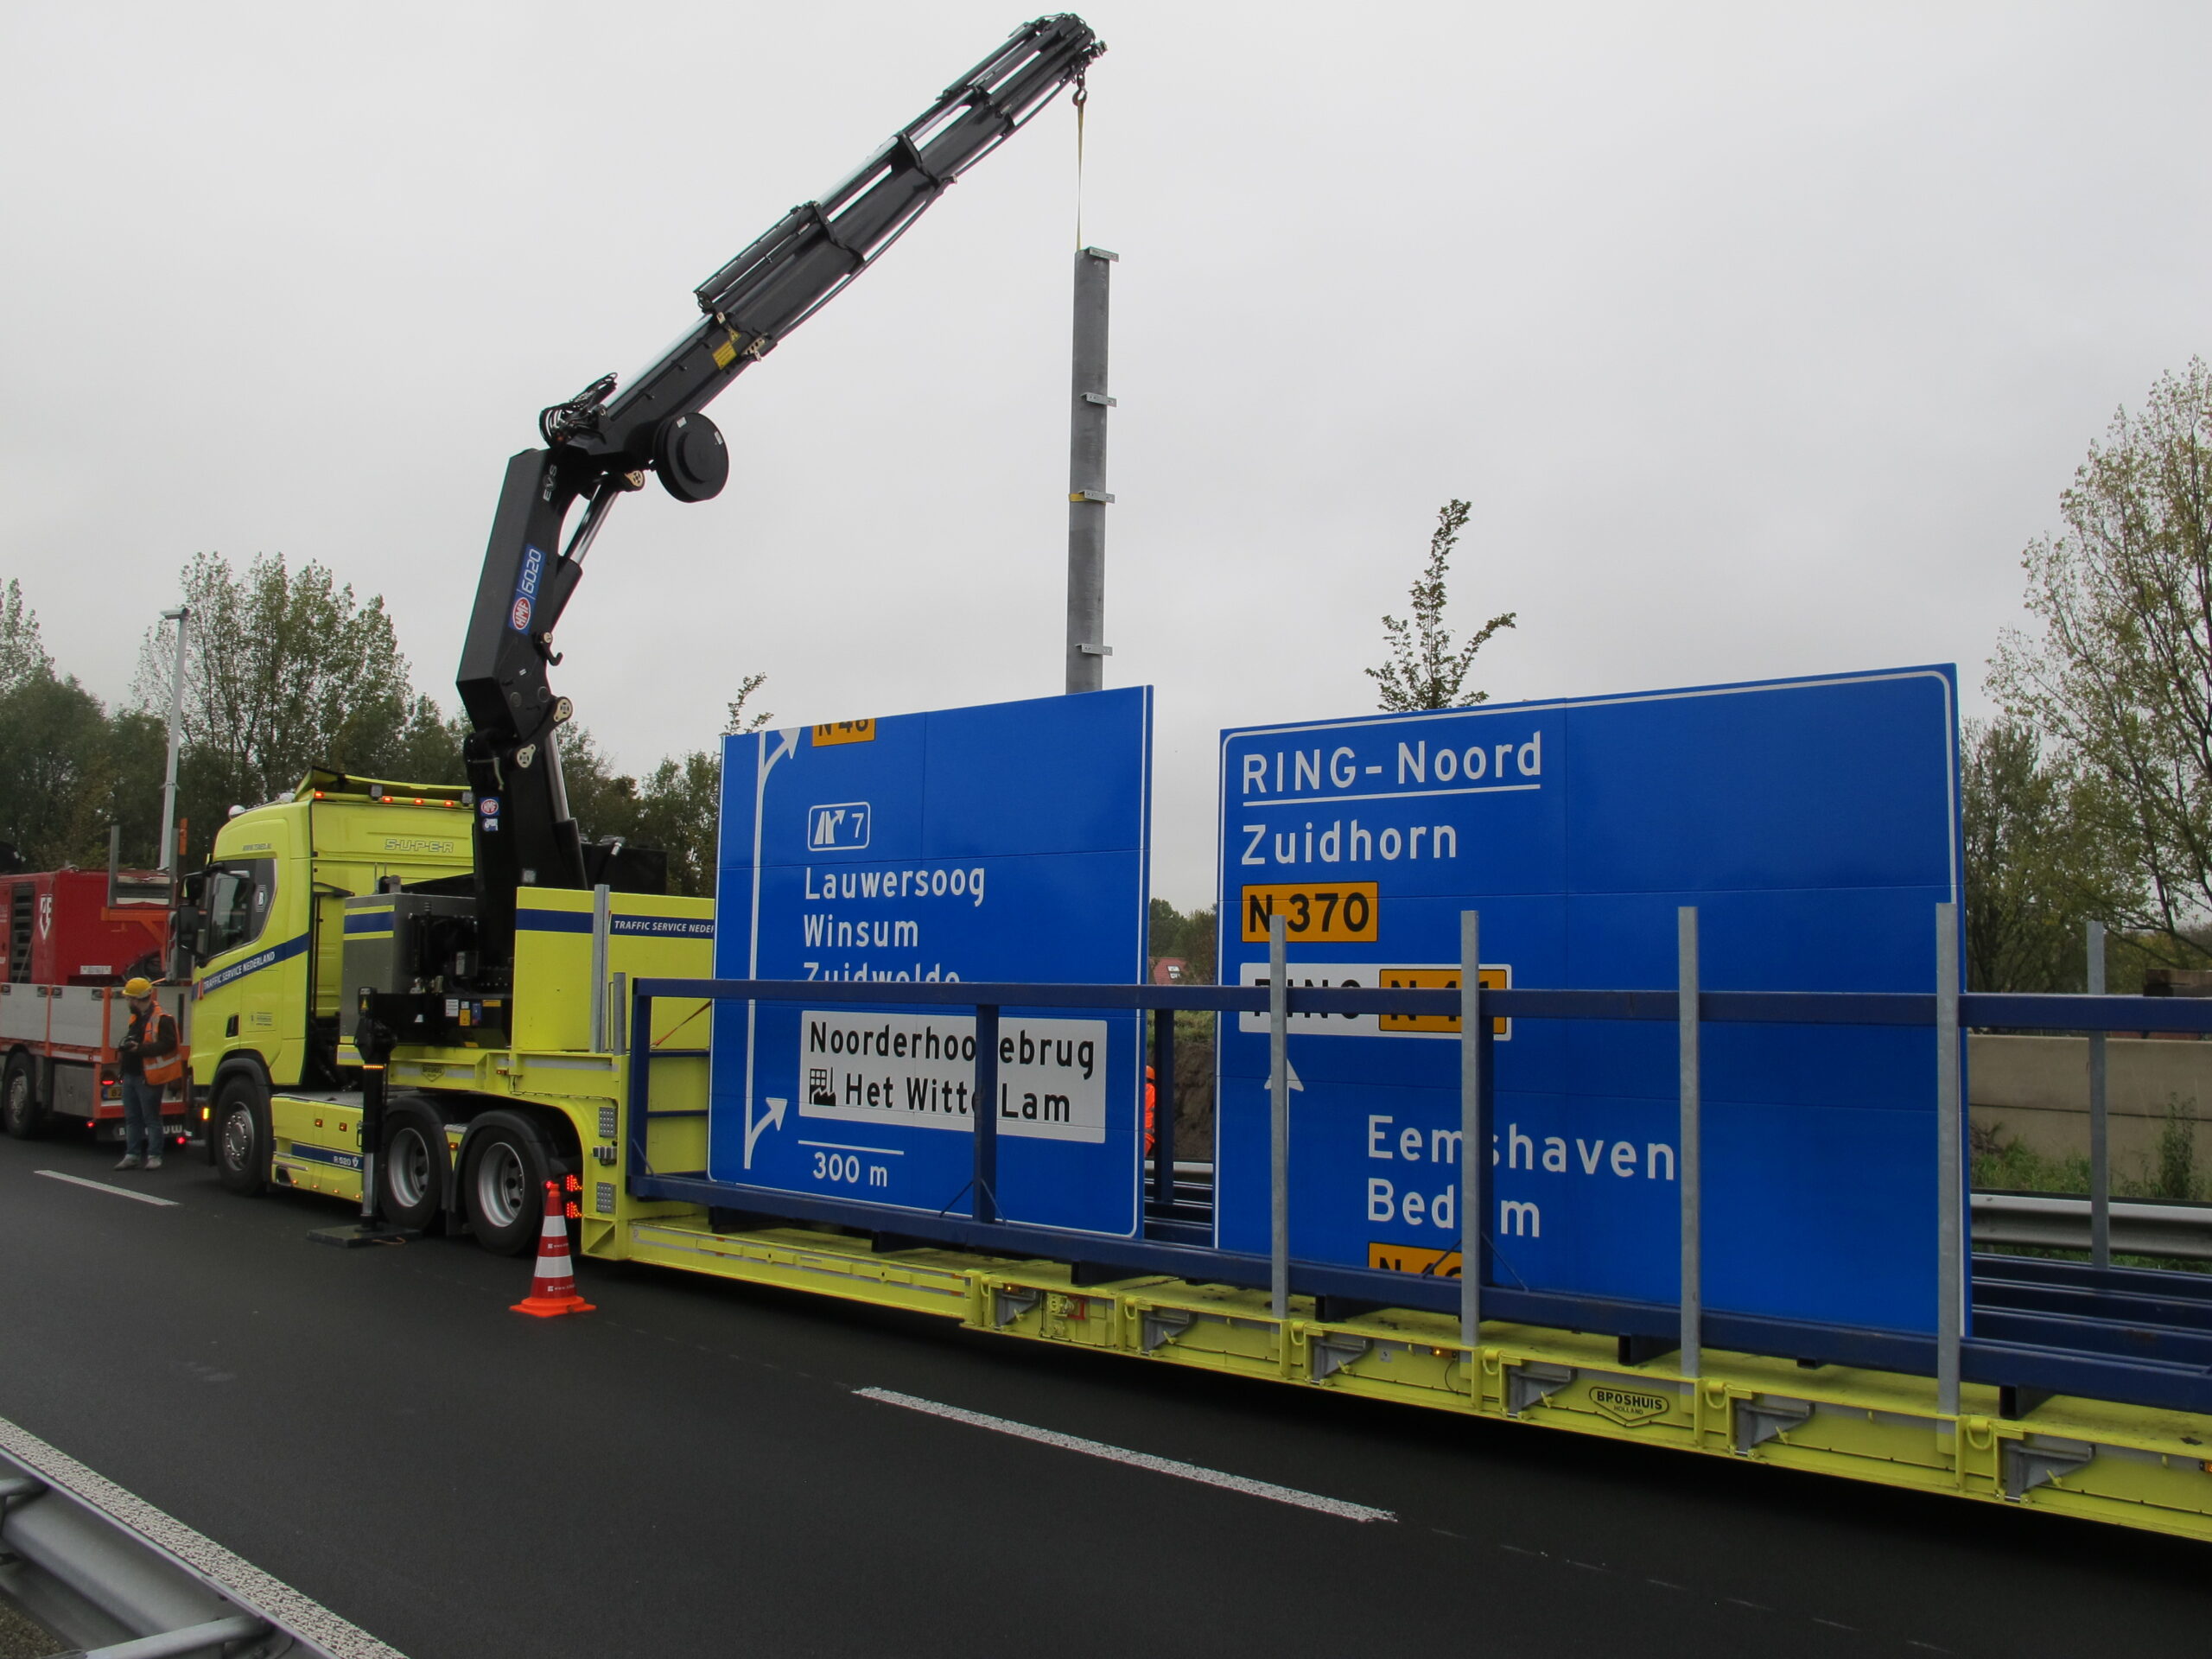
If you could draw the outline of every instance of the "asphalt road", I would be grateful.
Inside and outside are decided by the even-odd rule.
[[[1774,1471],[1039,1348],[905,1317],[645,1268],[582,1266],[595,1315],[542,1322],[510,1314],[529,1268],[448,1240],[345,1252],[308,1243],[308,1230],[345,1219],[327,1200],[227,1196],[194,1156],[151,1173],[111,1173],[112,1152],[67,1140],[0,1146],[0,1412],[419,1659],[546,1659],[546,1656],[1427,1653],[2202,1655],[2212,1636],[2212,1548]],[[871,1387],[1394,1513],[1365,1523],[1007,1435],[860,1396]],[[42,1168],[132,1186],[175,1201],[159,1208],[36,1175]]]

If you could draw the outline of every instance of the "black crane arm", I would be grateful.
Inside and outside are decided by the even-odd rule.
[[[545,447],[517,454],[509,463],[461,657],[458,689],[473,728],[466,755],[478,810],[474,817],[477,953],[461,978],[488,989],[505,988],[512,968],[516,891],[522,886],[586,887],[590,878],[561,775],[557,728],[569,717],[569,700],[553,695],[545,671],[560,660],[550,640],[581,575],[582,563],[613,502],[653,472],[678,499],[700,502],[718,494],[728,475],[728,451],[703,407],[875,260],[950,184],[1027,123],[1105,49],[1082,18],[1064,13],[1026,23],[822,200],[800,204],[696,290],[701,318],[620,393],[611,374],[539,416]],[[572,532],[566,523],[579,501],[584,508]]]

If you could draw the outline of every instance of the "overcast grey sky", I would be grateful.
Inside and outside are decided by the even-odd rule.
[[[2020,621],[2018,555],[2114,410],[2211,342],[2212,162],[2202,105],[2212,11],[2200,5],[1595,7],[1106,3],[1086,12],[1111,48],[1092,73],[1084,238],[1116,250],[1109,683],[1159,687],[1155,891],[1187,906],[1212,895],[1215,734],[1224,726],[1370,709],[1366,678],[1446,497],[1474,503],[1454,582],[1457,623],[1515,608],[1478,681],[1508,699],[1938,661],[1958,662],[1971,710],[1999,630]],[[535,442],[535,412],[603,372],[639,370],[695,315],[689,290],[793,202],[823,191],[1022,19],[1007,0],[920,5],[11,6],[0,12],[1,576],[20,575],[60,664],[110,699],[126,693],[137,639],[195,549],[318,560],[391,605],[419,685],[452,703],[451,676],[505,455]],[[1065,99],[950,193],[887,258],[713,407],[735,453],[731,487],[697,508],[647,490],[612,518],[559,637],[580,718],[631,768],[709,741],[741,676],[762,669],[779,725],[1051,693],[1060,689],[1073,127]]]

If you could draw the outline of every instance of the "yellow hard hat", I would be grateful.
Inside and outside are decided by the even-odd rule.
[[[143,976],[134,976],[127,981],[123,987],[124,993],[127,997],[135,999],[150,997],[153,994],[154,988],[150,982]]]

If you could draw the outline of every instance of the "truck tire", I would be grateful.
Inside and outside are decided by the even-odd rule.
[[[429,1233],[442,1229],[450,1160],[442,1128],[427,1112],[403,1110],[386,1125],[378,1166],[378,1203],[383,1217],[397,1227]]]
[[[531,1247],[542,1233],[544,1184],[553,1177],[551,1150],[537,1128],[520,1117],[500,1111],[480,1119],[464,1149],[461,1175],[461,1210],[480,1247],[496,1255],[515,1255]]]
[[[210,1128],[213,1155],[219,1180],[227,1190],[243,1196],[259,1196],[267,1190],[272,1149],[265,1090],[251,1071],[234,1070],[219,1078],[215,1087]]]
[[[45,1132],[46,1113],[36,1095],[35,1068],[29,1056],[19,1051],[9,1058],[3,1075],[0,1075],[0,1123],[12,1137],[26,1140],[36,1139]]]

